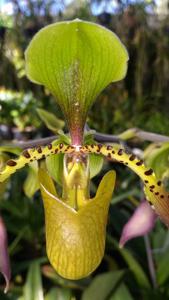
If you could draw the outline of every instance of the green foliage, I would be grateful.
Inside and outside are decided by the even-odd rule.
[[[38,163],[36,161],[29,163],[29,168],[27,177],[25,181],[24,180],[23,188],[24,192],[27,197],[31,198],[39,188],[38,171]]]
[[[165,172],[169,170],[169,143],[167,142],[166,142],[162,144],[153,144],[149,146],[146,150],[144,155],[148,166],[152,167],[155,172],[157,177],[160,178],[162,178],[167,173]]]
[[[65,124],[66,123],[62,120],[56,117],[54,114],[47,111],[43,109],[37,109],[38,114],[42,121],[44,122],[48,129],[55,133],[55,134],[58,133],[59,130],[63,129],[63,128]]]
[[[109,272],[101,274],[95,277],[95,278],[83,294],[82,299],[83,300],[87,300],[91,299],[106,300],[111,293],[117,286],[122,280],[124,276],[124,271],[116,271],[112,272]]]
[[[43,300],[43,292],[41,275],[39,263],[35,261],[31,263],[29,269],[25,285],[24,289],[24,293],[23,300]]]

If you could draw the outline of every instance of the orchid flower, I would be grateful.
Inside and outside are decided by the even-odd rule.
[[[102,179],[94,198],[90,199],[90,155],[94,154],[114,160],[129,167],[140,177],[144,184],[145,195],[148,202],[154,208],[156,213],[167,226],[169,225],[169,195],[165,190],[161,181],[157,180],[153,170],[145,166],[144,162],[131,153],[127,152],[122,146],[98,144],[94,141],[86,144],[85,139],[84,128],[88,111],[98,95],[109,83],[121,80],[126,75],[128,58],[127,50],[115,34],[101,26],[76,19],[72,21],[58,23],[45,27],[37,33],[30,43],[25,54],[27,75],[30,80],[47,88],[53,95],[63,111],[70,133],[70,141],[59,140],[43,147],[38,146],[33,149],[27,149],[16,159],[10,159],[0,174],[0,182],[5,180],[16,171],[33,161],[63,154],[62,195],[58,195],[52,178],[44,167],[39,169],[39,182],[44,205],[45,215],[47,254],[54,269],[62,276],[69,279],[80,279],[90,274],[100,263],[104,254],[107,219],[110,202],[115,183],[115,171],[109,171]],[[136,219],[139,217],[137,213]]]

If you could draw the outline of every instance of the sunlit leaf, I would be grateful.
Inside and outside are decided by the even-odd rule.
[[[54,114],[43,109],[39,109],[41,108],[37,109],[38,114],[42,121],[44,122],[48,129],[50,129],[52,132],[57,133],[58,133],[59,130],[63,129],[63,128],[65,124],[66,123],[62,120],[56,117]]]
[[[29,79],[36,83],[41,84],[48,88],[56,98],[66,117],[74,144],[78,144],[82,142],[83,128],[85,123],[87,111],[99,93],[111,82],[120,80],[125,76],[127,68],[128,54],[125,48],[116,35],[107,29],[99,25],[93,23],[82,21],[76,18],[76,20],[57,23],[51,25],[44,28],[37,33],[29,45],[25,53],[26,63],[26,72]]]

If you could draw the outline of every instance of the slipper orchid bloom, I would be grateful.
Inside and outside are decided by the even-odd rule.
[[[161,182],[157,180],[153,170],[145,166],[144,162],[118,145],[109,145],[85,142],[84,127],[88,111],[98,95],[109,83],[121,80],[126,75],[128,58],[128,54],[125,47],[114,33],[96,24],[75,19],[77,20],[58,23],[45,27],[37,33],[30,43],[25,53],[27,75],[30,80],[47,88],[53,95],[63,111],[70,133],[70,144],[60,140],[46,146],[24,150],[18,159],[8,161],[5,168],[0,173],[0,181],[3,181],[16,171],[32,161],[44,159],[49,156],[56,156],[61,153],[63,154],[62,195],[58,195],[53,181],[45,168],[39,168],[39,179],[45,212],[46,234],[47,254],[52,265],[61,276],[70,279],[80,279],[90,274],[100,263],[104,254],[108,210],[115,182],[115,171],[110,171],[104,176],[94,198],[90,199],[90,170],[89,159],[91,154],[105,157],[116,161],[125,165],[134,171],[143,181],[146,199],[165,224],[169,226],[169,196]],[[128,225],[127,234],[121,241],[122,246],[131,234],[132,226]],[[139,211],[133,218],[139,218]],[[137,227],[137,236],[140,232]]]

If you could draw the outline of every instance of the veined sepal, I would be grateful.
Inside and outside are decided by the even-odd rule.
[[[77,211],[65,203],[67,202],[58,198],[53,182],[47,173],[42,169],[40,169],[39,174],[40,187],[44,204],[46,229],[46,240],[47,254],[51,264],[58,273],[61,276],[68,279],[79,279],[87,276],[96,269],[96,268],[100,263],[104,255],[107,218],[109,206],[115,182],[115,171],[109,171],[103,178],[98,188],[96,195],[93,199],[87,199],[83,206]]]
[[[30,43],[25,53],[26,67],[26,72],[29,79],[36,83],[41,84],[48,88],[55,97],[63,112],[67,121],[73,145],[80,145],[83,141],[83,131],[86,120],[87,112],[99,93],[110,83],[123,79],[126,74],[128,57],[127,50],[116,35],[111,31],[97,24],[75,19],[76,20],[56,23],[45,27],[36,34]]]

